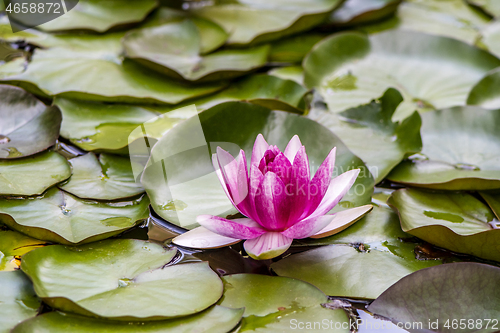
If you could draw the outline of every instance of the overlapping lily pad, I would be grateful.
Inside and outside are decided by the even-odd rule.
[[[417,112],[400,122],[393,122],[391,119],[397,107],[403,100],[401,95],[396,89],[388,89],[381,98],[365,105],[350,109],[338,114],[318,108],[313,109],[309,112],[308,117],[327,127],[342,139],[350,149],[366,163],[377,183],[384,179],[391,170],[402,161],[405,156],[420,152],[422,145],[420,135],[421,118]]]
[[[0,231],[0,271],[11,271],[19,268],[21,262],[20,260],[21,256],[38,247],[43,246],[46,244],[45,242],[29,237],[15,231],[6,230],[8,231]]]
[[[396,30],[367,36],[357,32],[348,32],[336,34],[318,43],[304,60],[305,82],[308,87],[316,87],[324,98],[332,112],[337,112],[366,103],[382,95],[387,88],[393,87],[399,90],[404,99],[393,116],[393,120],[401,120],[411,115],[415,110],[427,111],[465,104],[469,92],[475,83],[490,70],[500,65],[500,60],[488,53],[453,39],[406,31]]]
[[[38,309],[40,305],[40,301],[36,296],[31,283],[22,271],[15,271],[11,272],[0,272],[0,285],[2,286],[0,289],[0,333],[10,333],[11,329],[19,323],[37,315]]]
[[[399,281],[385,292],[368,307],[370,311],[389,318],[394,322],[399,322],[401,326],[411,327],[408,332],[451,332],[455,333],[476,332],[498,332],[498,324],[497,320],[500,316],[500,288],[497,282],[500,278],[500,268],[493,266],[470,262],[472,263],[453,263],[430,268],[412,274]],[[421,323],[420,327],[414,325],[414,323]]]
[[[85,155],[74,158],[69,161],[73,170],[73,174],[68,182],[58,187],[82,199],[112,200],[121,199],[138,195],[144,191],[141,185],[135,181],[130,159],[126,157],[121,157],[108,154],[102,154],[97,157],[93,152]]]
[[[232,330],[240,321],[243,310],[237,309],[230,309],[219,306],[215,306],[205,311],[195,315],[170,320],[160,321],[138,322],[122,322],[98,319],[56,312],[51,312],[24,322],[15,328],[11,333],[66,333],[70,331],[73,333],[86,333],[90,332],[99,333],[182,333],[201,332],[205,333],[228,332]]]
[[[186,19],[179,22],[172,22],[158,26],[148,27],[128,33],[123,40],[127,57],[135,60],[153,69],[178,79],[183,79],[191,81],[211,81],[225,79],[243,75],[245,73],[263,66],[266,64],[269,50],[269,46],[264,45],[243,49],[226,49],[203,55],[203,46],[201,41],[203,37],[194,21]]]
[[[457,107],[428,113],[422,115],[422,125],[421,132],[423,147],[421,154],[403,162],[390,173],[388,177],[391,181],[422,187],[438,189],[465,190],[482,190],[500,188],[500,135],[497,129],[500,125],[500,110],[492,111],[474,107]]]
[[[26,196],[39,195],[43,193],[46,189],[60,182],[65,180],[71,176],[71,170],[70,166],[64,157],[54,151],[47,152],[19,159],[0,160],[0,195]]]
[[[302,67],[300,66],[289,66],[287,67],[281,67],[275,68],[269,71],[269,75],[275,76],[282,79],[287,80],[291,80],[301,85],[303,85],[304,79],[304,72]]]
[[[0,221],[10,227],[34,238],[65,244],[85,243],[107,238],[120,233],[134,226],[141,220],[147,218],[149,201],[146,196],[130,201],[107,203],[81,200],[56,188],[51,188],[43,196],[26,199],[11,198],[0,199]]]
[[[327,25],[336,26],[349,26],[359,24],[363,24],[382,19],[394,14],[402,0],[372,0],[368,1],[364,0],[347,0],[336,10],[332,12],[332,13],[327,21]]]
[[[59,130],[61,119],[61,112],[55,107],[48,107],[40,101],[30,94],[19,88],[5,85],[0,85],[0,96],[2,96],[0,103],[0,117],[2,120],[0,124],[0,159],[6,159],[18,158],[35,154],[46,149],[54,144],[59,134]]]
[[[241,325],[240,332],[254,331],[259,332],[286,332],[290,330],[304,332],[319,331],[317,327],[310,326],[306,327],[306,322],[327,322],[329,326],[331,321],[333,321],[332,327],[328,326],[328,330],[334,332],[349,332],[348,318],[342,309],[331,310],[323,308],[320,304],[327,303],[327,296],[314,286],[299,280],[287,278],[248,274],[239,274],[224,277],[224,295],[220,305],[232,308],[245,308],[244,317]]]
[[[217,274],[210,269],[207,263],[184,264],[164,267],[175,256],[176,248],[167,249],[158,244],[137,240],[108,240],[77,247],[59,245],[41,248],[33,251],[23,257],[22,269],[33,281],[35,290],[38,296],[55,308],[70,312],[119,320],[157,320],[188,315],[202,311],[212,305],[221,297],[223,289],[222,283]]]
[[[474,6],[478,7],[489,15],[493,17],[499,17],[500,15],[500,5],[497,1],[493,0],[467,0],[468,3]]]
[[[271,43],[271,47],[269,57],[269,61],[273,63],[300,64],[307,53],[311,50],[314,45],[326,36],[326,34],[318,33],[310,33],[306,34],[300,34]]]
[[[479,106],[486,109],[500,109],[500,92],[498,88],[500,84],[500,68],[494,70],[490,72],[474,86],[469,95],[467,100],[467,104]]]
[[[388,208],[380,207],[374,207],[372,212],[352,226],[340,233],[324,239],[301,241],[296,245],[322,245],[333,244],[293,255],[272,264],[271,268],[279,275],[300,279],[313,284],[329,295],[338,296],[368,298],[376,298],[390,286],[401,278],[420,269],[440,264],[439,260],[422,261],[415,259],[414,249],[415,243],[403,241],[410,236],[403,232],[400,227],[397,215]]]
[[[174,81],[152,70],[145,68],[130,60],[123,60],[120,55],[122,48],[120,43],[123,33],[117,33],[100,36],[85,35],[77,38],[73,36],[68,37],[65,45],[42,50],[37,49],[25,71],[1,78],[3,81],[22,86],[38,94],[53,96],[112,102],[153,103],[165,103],[176,104],[186,99],[192,98],[214,92],[224,87],[225,83],[216,83],[194,86]]]
[[[368,170],[359,158],[352,154],[342,142],[326,128],[311,120],[285,112],[273,111],[253,104],[237,102],[228,102],[213,107],[179,124],[162,137],[153,148],[150,161],[142,177],[142,183],[151,199],[152,205],[157,214],[171,222],[190,230],[199,225],[194,221],[198,215],[207,214],[226,216],[237,212],[230,202],[221,186],[211,161],[211,154],[219,145],[236,156],[240,148],[245,150],[249,162],[254,142],[258,134],[262,133],[268,142],[283,149],[293,135],[299,135],[306,148],[312,171],[316,170],[333,147],[337,147],[336,169],[334,176],[352,169],[361,168],[360,175],[350,191],[336,209],[350,208],[369,203],[374,181]]]
[[[190,10],[194,15],[211,20],[223,27],[229,34],[228,43],[238,45],[254,44],[272,40],[307,30],[323,22],[332,10],[342,2],[339,0],[316,0],[312,1],[302,0],[292,1],[279,0],[271,2],[262,0],[254,1],[237,0],[229,2],[223,2],[214,6],[204,6]]]
[[[472,195],[460,192],[450,192],[436,193],[412,189],[402,189],[393,193],[388,203],[396,209],[400,217],[402,229],[407,232],[430,243],[455,252],[470,254],[481,258],[500,261],[500,229],[495,229],[494,216],[489,207]]]

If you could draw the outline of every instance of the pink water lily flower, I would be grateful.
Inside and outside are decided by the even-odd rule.
[[[344,196],[355,182],[360,170],[350,170],[332,179],[335,162],[336,149],[334,147],[311,179],[307,153],[298,136],[292,138],[283,153],[275,145],[269,145],[260,133],[254,144],[249,174],[245,154],[242,149],[236,159],[231,154],[219,147],[213,158],[214,165],[223,188],[231,202],[245,218],[228,219],[211,215],[199,215],[196,220],[202,227],[190,231],[174,239],[175,244],[198,248],[214,248],[245,240],[244,249],[253,259],[268,259],[278,256],[287,250],[294,239],[325,237],[344,229],[372,209],[371,205],[359,207],[330,215],[326,215]]]

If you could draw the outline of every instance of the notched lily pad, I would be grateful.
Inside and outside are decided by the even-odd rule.
[[[358,24],[364,24],[385,18],[395,13],[402,0],[348,0],[343,2],[341,6],[332,13],[326,22],[326,25],[331,26],[342,26],[340,27],[350,26]]]
[[[0,271],[10,271],[18,269],[21,263],[21,258],[23,255],[36,248],[46,245],[46,243],[40,240],[32,238],[15,231],[6,230],[8,231],[0,231]]]
[[[471,90],[467,100],[467,104],[472,105],[479,106],[486,109],[500,109],[500,93],[498,88],[500,85],[500,68],[491,71],[476,84]],[[499,28],[499,37],[500,35],[500,30]],[[500,23],[498,26],[500,28]]]
[[[0,160],[0,195],[25,196],[40,195],[48,188],[60,182],[65,180],[71,176],[71,169],[69,164],[65,158],[56,152],[49,151],[39,154],[17,159]]]
[[[409,185],[435,189],[458,190],[483,190],[500,188],[500,135],[498,129],[500,125],[500,110],[492,111],[474,107],[456,107],[449,109],[431,112],[422,115],[422,123],[421,132],[423,148],[420,154],[415,155],[404,161],[391,172],[387,178],[392,181]]]
[[[61,114],[57,107],[48,107],[32,95],[19,88],[5,85],[0,85],[0,96],[2,96],[0,103],[0,119],[2,119],[0,126],[0,159],[13,159],[28,156],[42,151],[53,145],[58,137],[61,120]]]
[[[139,240],[124,240],[108,240],[76,247],[58,245],[37,249],[24,256],[21,268],[33,282],[36,293],[47,303],[60,310],[86,315],[103,317],[111,319],[131,321],[158,320],[189,315],[202,311],[216,302],[222,296],[223,286],[217,274],[211,270],[206,262],[166,266],[177,252],[175,248],[168,249],[158,244]]]
[[[464,253],[486,259],[500,261],[500,229],[493,228],[496,222],[493,214],[488,206],[470,194],[457,192],[450,192],[436,193],[414,189],[402,189],[393,193],[389,200],[389,204],[399,213],[402,230],[435,245],[459,253]]]
[[[83,199],[110,200],[122,199],[135,196],[145,192],[140,184],[136,182],[134,177],[130,159],[125,157],[121,157],[108,154],[100,154],[98,158],[93,152],[68,160],[72,167],[73,173],[68,182],[58,187],[63,190]]]
[[[109,203],[82,200],[56,188],[51,188],[42,196],[25,199],[17,198],[8,198],[0,199],[0,221],[13,229],[38,239],[64,244],[85,243],[107,238],[118,234],[134,226],[148,216],[149,199],[145,196],[132,201],[115,202]]]

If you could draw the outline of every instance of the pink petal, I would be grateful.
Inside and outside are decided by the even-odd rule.
[[[331,151],[316,172],[313,178],[310,182],[309,189],[309,214],[313,212],[319,205],[328,189],[335,164],[336,147],[331,150]]]
[[[255,197],[255,208],[260,220],[260,224],[267,230],[283,230],[286,226],[289,214],[289,198],[286,193],[286,189],[282,180],[273,172],[267,172],[264,177],[264,179],[259,187]]]
[[[252,239],[244,242],[244,248],[247,253],[253,258],[259,260],[271,259],[280,255],[286,251],[290,246],[293,240],[293,239],[287,237],[278,232],[268,232],[263,235],[257,238]]]
[[[215,233],[203,227],[198,227],[176,237],[171,241],[177,245],[191,248],[202,249],[213,249],[235,244],[242,240],[233,238],[225,237]]]
[[[299,222],[282,232],[283,235],[289,238],[296,239],[300,239],[309,237],[315,234],[326,227],[335,217],[332,215],[325,215],[306,219]]]
[[[292,166],[291,162],[287,159],[283,153],[279,153],[275,158],[274,161],[267,165],[267,171],[275,173],[283,182],[286,186],[289,182],[291,178],[292,174]]]
[[[340,232],[344,230],[356,222],[373,209],[373,205],[365,205],[363,206],[357,207],[332,214],[333,215],[324,215],[327,216],[333,216],[333,218],[329,224],[324,228],[315,234],[310,236],[312,238],[321,238],[330,236]]]
[[[329,212],[332,208],[336,206],[341,199],[345,196],[356,180],[359,173],[361,169],[355,169],[346,172],[338,176],[331,180],[330,184],[326,193],[323,199],[317,208],[308,218],[324,215]]]
[[[310,171],[308,157],[303,145],[296,154],[294,159],[291,174],[292,172],[292,179],[289,186],[288,184],[287,192],[290,196],[290,213],[287,228],[299,220],[301,216],[305,215],[306,211],[309,206],[308,195],[308,191],[310,179]]]
[[[222,236],[238,239],[250,239],[258,237],[267,232],[259,226],[261,225],[250,219],[246,218],[228,220],[217,216],[207,215],[199,215],[196,220],[199,224],[209,230]]]
[[[253,148],[253,150],[251,158],[251,166],[256,166],[257,168],[259,164],[269,146],[269,145],[264,138],[262,134],[259,134],[256,139]]]
[[[292,137],[292,138],[285,149],[284,154],[288,159],[290,163],[294,163],[295,156],[299,150],[302,146],[302,144],[298,135],[296,135]]]

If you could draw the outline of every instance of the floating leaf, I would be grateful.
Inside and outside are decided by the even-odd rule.
[[[371,304],[369,305],[368,310],[376,314],[390,318],[394,322],[399,322],[401,327],[409,327],[408,332],[451,332],[455,333],[476,332],[498,332],[498,319],[500,315],[500,287],[497,282],[500,278],[500,268],[483,264],[469,262],[471,263],[457,263],[447,264],[422,270],[405,277],[392,286]]]
[[[381,207],[374,207],[373,211],[364,218],[346,230],[329,238],[301,241],[307,245],[316,245],[335,244],[292,255],[271,265],[272,269],[280,276],[286,276],[296,278],[313,284],[329,295],[336,296],[368,298],[376,298],[389,287],[401,278],[420,269],[440,264],[440,261],[422,261],[415,259],[414,249],[415,244],[402,241],[409,236],[401,230],[397,216],[390,209]]]
[[[0,124],[0,159],[6,159],[18,158],[35,154],[46,149],[54,144],[59,135],[59,129],[61,121],[61,112],[55,107],[48,107],[40,101],[30,94],[19,88],[4,85],[0,85],[0,94],[3,98],[0,102],[0,117],[2,121]]]
[[[22,271],[14,271],[12,272],[0,272],[0,284],[3,288],[0,288],[0,333],[10,333],[12,328],[21,322],[37,315],[38,309],[40,305],[40,301],[36,296],[31,283]]]
[[[498,89],[500,82],[500,68],[494,70],[490,72],[474,86],[469,95],[467,100],[467,104],[479,106],[486,109],[500,109],[500,93]]]
[[[315,33],[309,33],[307,34],[300,34],[271,43],[271,47],[269,57],[269,62],[282,63],[295,63],[300,64],[307,53],[311,50],[314,45],[326,36],[325,34]]]
[[[212,81],[236,77],[266,65],[269,49],[267,45],[243,49],[226,49],[202,55],[202,36],[197,25],[190,18],[181,21],[172,22],[158,26],[149,27],[130,32],[124,37],[123,42],[127,56],[155,70],[175,78],[193,81]]]
[[[158,320],[166,318],[184,316],[199,312],[214,304],[222,295],[223,285],[217,274],[210,269],[207,263],[184,264],[164,267],[176,254],[176,248],[167,249],[158,244],[137,240],[108,240],[76,247],[57,245],[37,249],[24,256],[21,268],[33,281],[36,293],[45,302],[58,309],[80,314],[103,317],[119,320]]]
[[[14,329],[11,333],[67,333],[70,331],[73,333],[86,333],[90,332],[97,333],[181,333],[204,332],[209,333],[214,332],[229,332],[237,325],[241,318],[243,310],[237,309],[229,309],[219,306],[215,306],[205,311],[191,316],[176,319],[160,321],[138,322],[123,322],[89,318],[75,315],[56,312],[47,313],[30,320],[25,321]]]
[[[0,271],[11,271],[19,268],[21,262],[20,261],[21,256],[38,247],[45,245],[43,241],[26,236],[15,231],[11,231],[0,231]]]
[[[333,325],[329,329],[335,332],[349,332],[347,316],[342,309],[333,310],[322,308],[321,304],[327,302],[327,296],[314,286],[296,279],[250,274],[238,274],[223,277],[224,285],[224,295],[220,305],[232,308],[245,308],[240,332],[254,331],[261,332],[285,332],[298,329],[302,332],[316,331],[318,327],[306,327],[306,322],[328,322],[333,321]],[[301,321],[302,327],[297,324]]]
[[[332,26],[350,26],[358,24],[364,24],[382,19],[394,14],[402,0],[347,0],[336,10],[332,12],[326,24]]]
[[[316,87],[327,103],[330,111],[337,112],[366,103],[382,95],[387,88],[393,87],[399,90],[405,99],[398,107],[393,116],[393,120],[400,120],[409,116],[416,110],[423,111],[439,109],[459,105],[464,105],[468,94],[473,85],[490,70],[500,65],[500,60],[483,51],[453,39],[406,31],[391,31],[373,35],[369,37],[357,32],[347,32],[336,34],[318,43],[304,60],[305,82],[308,87]]]
[[[58,187],[82,199],[112,200],[121,199],[138,195],[144,191],[141,185],[136,182],[133,174],[130,158],[116,156],[108,154],[101,154],[98,159],[95,154],[89,153],[69,160],[73,170],[73,174],[68,182]]]
[[[206,214],[226,216],[237,212],[222,189],[211,160],[211,153],[219,146],[237,156],[240,147],[250,156],[257,135],[261,132],[270,144],[275,144],[282,149],[294,135],[299,135],[307,150],[312,172],[316,170],[333,147],[337,147],[337,152],[335,176],[351,169],[360,168],[361,172],[351,190],[336,209],[350,208],[370,203],[373,184],[373,178],[361,160],[352,154],[340,140],[326,128],[311,120],[285,112],[273,111],[253,104],[233,102],[228,102],[208,109],[176,126],[160,139],[151,152],[150,163],[145,170],[142,179],[142,183],[151,199],[153,208],[157,214],[171,222],[187,229],[191,229],[199,225],[194,221],[198,215]]]
[[[287,67],[281,67],[275,68],[269,71],[269,75],[275,76],[284,80],[291,80],[301,85],[303,85],[304,78],[304,74],[303,69],[301,66],[291,66]]]
[[[35,238],[65,244],[86,243],[114,236],[134,226],[141,220],[147,218],[149,199],[145,196],[133,201],[107,203],[82,200],[55,188],[51,188],[43,196],[26,199],[11,198],[0,199],[0,221],[13,229]]]
[[[312,1],[304,0],[299,0],[291,2],[283,0],[278,0],[271,2],[262,0],[249,2],[241,0],[239,1],[235,0],[227,3],[223,2],[214,6],[203,6],[198,8],[194,8],[190,11],[195,15],[213,21],[225,29],[229,34],[228,43],[238,45],[254,44],[277,39],[300,32],[308,30],[324,21],[331,11],[338,6],[341,2],[340,0],[316,0]]]
[[[26,196],[39,195],[43,193],[46,189],[70,177],[71,175],[71,170],[70,166],[64,157],[55,152],[50,151],[20,159],[0,160],[0,195]]]
[[[489,15],[493,17],[499,17],[500,15],[500,5],[498,1],[492,0],[467,0],[467,4],[468,3],[476,7],[478,7]]]
[[[342,139],[350,149],[366,163],[377,183],[383,180],[392,169],[402,161],[405,156],[420,152],[422,145],[420,135],[421,118],[417,112],[400,122],[393,122],[391,119],[397,107],[403,100],[401,95],[396,89],[388,89],[381,98],[368,104],[353,108],[338,114],[317,108],[312,109],[307,116],[328,128]]]
[[[421,132],[423,147],[421,154],[416,155],[403,162],[389,174],[388,179],[392,181],[427,188],[457,190],[480,190],[500,188],[500,154],[500,135],[498,131],[500,124],[500,110],[494,111],[485,110],[475,107],[457,107],[428,113],[422,115],[422,125]]]
[[[494,229],[491,223],[494,219],[494,215],[486,205],[472,195],[465,193],[453,192],[435,193],[413,189],[402,189],[393,193],[388,203],[396,209],[400,217],[402,229],[407,232],[432,244],[455,252],[468,254],[482,258],[500,261],[500,229]]]

